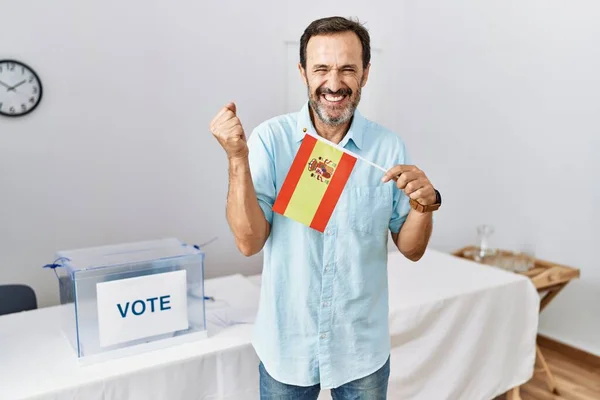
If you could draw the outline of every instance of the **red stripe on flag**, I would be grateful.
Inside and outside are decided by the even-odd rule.
[[[273,206],[273,211],[283,215],[293,195],[297,185],[307,165],[310,156],[317,142],[316,138],[306,134],[295,157],[280,191]]]
[[[320,204],[314,216],[310,226],[318,231],[323,232],[332,214],[341,194],[357,160],[356,158],[346,153],[345,152],[342,156]]]

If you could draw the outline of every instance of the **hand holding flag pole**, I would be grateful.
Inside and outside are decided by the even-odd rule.
[[[293,161],[285,180],[273,206],[273,211],[319,231],[324,231],[354,167],[357,160],[361,160],[383,172],[382,182],[394,180],[398,188],[403,191],[410,197],[424,204],[435,204],[435,192],[425,174],[415,166],[405,165],[398,165],[388,170],[340,146],[312,133],[307,132]]]
[[[396,165],[388,171],[386,173],[382,179],[382,182],[387,182],[391,180],[395,180],[396,186],[406,194],[411,199],[424,206],[432,205],[437,203],[437,195],[434,187],[424,172],[414,165]]]
[[[384,183],[394,180],[397,187],[405,193],[410,198],[416,201],[422,205],[431,205],[437,203],[437,197],[433,186],[423,171],[413,165],[397,165],[387,170],[373,162],[321,137],[317,139],[327,142],[330,145],[384,172],[384,175],[381,180]]]
[[[273,206],[273,211],[319,231],[324,231],[354,167],[357,160],[364,161],[386,173],[385,169],[370,161],[312,133],[306,133]]]

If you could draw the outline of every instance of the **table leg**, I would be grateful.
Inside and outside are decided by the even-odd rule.
[[[539,346],[536,344],[536,354],[537,358],[542,366],[545,374],[547,384],[550,391],[555,394],[559,394],[555,378],[554,378],[544,357]]]
[[[568,283],[564,283],[555,289],[553,289],[546,294],[541,300],[540,305],[540,312],[553,300],[566,285]]]
[[[536,344],[536,358],[540,363],[545,374],[547,385],[550,391],[555,394],[559,394],[556,381],[541,351],[540,347]],[[541,299],[540,308],[540,312],[547,307],[550,302],[562,291],[568,282],[565,283],[550,291]]]
[[[520,395],[520,387],[518,386],[509,391],[506,396],[506,400],[520,400],[522,399]]]

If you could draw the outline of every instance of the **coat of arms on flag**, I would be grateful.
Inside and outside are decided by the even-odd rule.
[[[331,143],[306,133],[273,206],[273,211],[285,216],[321,232],[324,231],[354,167],[357,157]]]
[[[323,159],[323,157],[319,157],[317,158],[313,158],[308,164],[308,169],[311,173],[311,177],[314,177],[318,180],[325,183],[325,184],[329,184],[331,178],[334,172],[337,165],[336,163],[328,159]]]

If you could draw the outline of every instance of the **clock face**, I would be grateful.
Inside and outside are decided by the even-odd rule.
[[[39,103],[42,97],[42,86],[38,76],[30,67],[20,62],[12,60],[0,60],[0,115],[14,117],[22,116],[29,113],[35,109]]]

